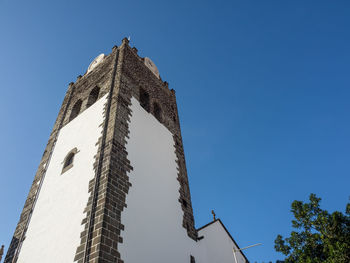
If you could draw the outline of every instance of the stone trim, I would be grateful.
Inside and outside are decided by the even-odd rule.
[[[106,181],[104,174],[106,166],[108,166],[108,159],[109,149],[107,141],[107,134],[111,117],[110,115],[113,98],[113,92],[115,88],[115,77],[118,64],[119,54],[119,50],[115,48],[112,53],[114,56],[114,60],[113,73],[110,82],[110,89],[107,103],[105,107],[104,119],[102,135],[98,142],[99,148],[94,165],[95,173],[95,178],[89,182],[89,192],[91,193],[85,210],[86,214],[86,218],[81,223],[85,225],[84,230],[81,234],[81,244],[77,249],[74,261],[80,262],[97,262],[99,255],[99,244],[101,241],[101,231],[103,215],[103,207],[105,200],[105,189],[103,186]]]
[[[116,262],[121,263],[123,262],[118,251],[118,243],[124,242],[121,236],[121,231],[125,229],[121,221],[121,213],[126,205],[126,196],[131,185],[127,174],[132,170],[130,162],[127,158],[126,145],[126,139],[129,133],[128,123],[130,118],[131,93],[129,89],[124,86],[121,82],[121,77],[123,73],[123,67],[125,50],[128,43],[127,39],[123,39],[123,43],[119,50],[120,53],[118,63],[117,72],[115,80],[115,89],[113,92],[113,98],[111,106],[111,124],[108,128],[106,142],[109,146],[108,165],[108,170],[103,172],[104,182],[104,204],[101,213],[102,220],[101,233],[95,240],[99,242],[98,253],[98,257],[95,257],[92,262]]]
[[[118,251],[118,243],[123,241],[120,233],[124,228],[120,220],[122,211],[126,205],[126,196],[131,185],[128,178],[127,174],[132,168],[127,157],[126,146],[126,139],[129,133],[128,124],[129,117],[131,113],[129,107],[131,103],[131,93],[120,84],[121,80],[124,51],[127,41],[125,38],[121,47],[116,50],[117,54],[115,55],[116,61],[113,74],[109,99],[106,109],[103,133],[103,137],[99,140],[100,148],[95,165],[96,169],[96,176],[95,180],[90,182],[90,190],[91,194],[86,208],[87,216],[81,224],[85,224],[85,228],[81,235],[81,244],[77,249],[76,255],[74,260],[79,263],[88,262],[123,262]]]
[[[185,158],[182,143],[182,139],[175,135],[174,134],[175,149],[175,153],[177,157],[178,171],[178,175],[177,180],[179,181],[180,187],[179,192],[180,196],[179,201],[181,204],[182,209],[184,213],[182,226],[186,229],[189,237],[196,241],[198,240],[198,233],[195,227],[193,212],[191,203],[191,199],[188,179]]]

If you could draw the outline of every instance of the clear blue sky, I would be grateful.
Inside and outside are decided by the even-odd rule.
[[[140,56],[149,56],[158,66],[162,78],[170,83],[170,87],[176,90],[181,122],[196,224],[199,228],[211,220],[210,212],[213,208],[241,247],[260,242],[264,245],[245,251],[251,262],[274,261],[283,257],[274,251],[274,240],[277,234],[287,235],[290,231],[290,203],[295,199],[306,200],[311,191],[323,198],[322,206],[330,211],[339,210],[344,211],[350,192],[350,161],[350,85],[350,1],[156,1],[20,1],[0,0],[0,49],[1,125],[0,148],[1,172],[0,197],[1,203],[0,242],[8,246],[55,119],[69,82],[76,80],[77,75],[83,74],[93,58],[101,53],[110,53],[112,46],[120,44],[123,37],[131,35],[131,45],[138,47]]]

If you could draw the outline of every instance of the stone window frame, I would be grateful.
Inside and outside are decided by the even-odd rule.
[[[61,174],[65,173],[65,172],[73,167],[75,155],[79,152],[77,148],[76,147],[74,148],[66,154],[66,155],[62,163],[63,164],[63,168],[62,169]],[[70,159],[72,159],[70,163],[68,164],[67,165],[67,161]]]
[[[95,86],[90,92],[88,97],[87,100],[86,105],[86,109],[93,105],[99,98],[100,97],[101,89],[99,86]],[[97,95],[97,96],[94,95],[98,94]]]
[[[163,111],[162,107],[161,107],[159,102],[156,100],[152,100],[152,111],[155,118],[160,122],[162,122],[163,118]]]
[[[139,102],[142,107],[148,112],[150,112],[150,95],[148,91],[147,93],[147,90],[142,87],[139,87]]]
[[[69,122],[76,118],[80,113],[81,111],[83,101],[82,99],[78,99],[74,104],[71,110],[69,117]]]

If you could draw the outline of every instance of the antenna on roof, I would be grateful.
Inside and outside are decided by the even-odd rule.
[[[233,252],[235,261],[235,263],[238,263],[236,256],[236,252],[238,252],[246,249],[249,248],[260,245],[262,245],[262,243],[258,243],[253,245],[252,245],[239,249],[237,249],[233,248]]]

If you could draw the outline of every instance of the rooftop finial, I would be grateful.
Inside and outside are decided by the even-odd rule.
[[[211,212],[213,216],[213,221],[217,220],[216,219],[216,215],[213,209]]]
[[[124,39],[123,37],[122,43],[126,44],[127,46],[129,43],[129,39],[125,37]]]

